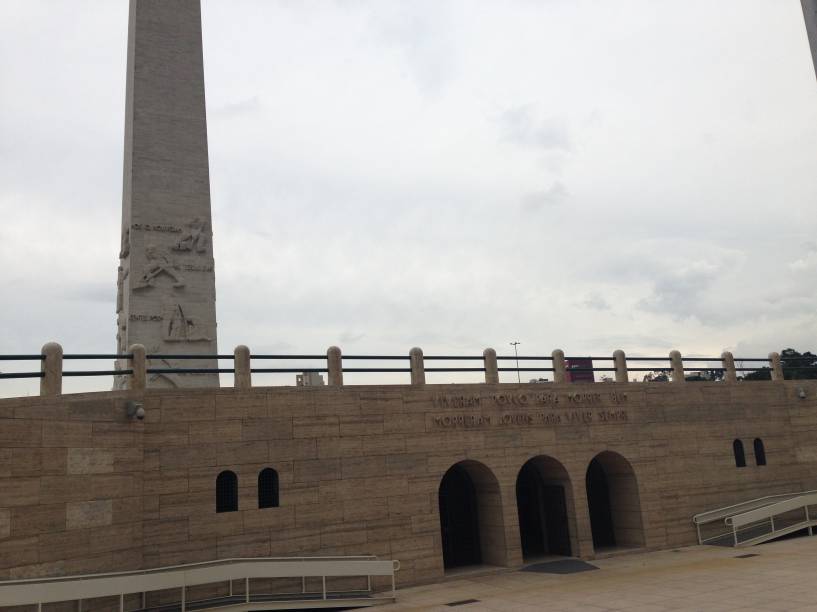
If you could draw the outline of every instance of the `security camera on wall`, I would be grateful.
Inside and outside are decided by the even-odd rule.
[[[130,400],[125,403],[127,416],[131,419],[139,420],[143,420],[145,417],[145,411],[143,407],[142,403]]]

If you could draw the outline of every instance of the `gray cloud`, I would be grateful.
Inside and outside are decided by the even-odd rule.
[[[505,140],[517,145],[549,151],[570,151],[571,145],[568,130],[564,120],[553,118],[543,118],[539,117],[533,105],[523,105],[508,109],[501,113],[498,119]]]
[[[514,339],[527,354],[548,354],[554,347],[585,354],[622,348],[630,354],[718,353],[724,348],[763,354],[786,347],[817,348],[817,298],[813,262],[817,192],[811,165],[817,154],[817,91],[803,42],[803,20],[781,3],[761,3],[744,12],[742,0],[666,4],[640,0],[624,4],[514,1],[497,5],[450,0],[410,3],[368,1],[321,3],[238,0],[203,4],[220,348],[247,343],[254,352],[321,353],[334,342],[361,352],[404,353],[417,344],[428,353],[480,353],[487,345],[507,354]],[[121,201],[127,1],[0,2],[0,285],[1,353],[36,351],[46,340],[58,340],[71,352],[112,350],[115,330],[114,301]],[[764,33],[777,52],[757,54],[757,20],[774,25]],[[106,388],[110,381],[80,379],[70,388]],[[37,388],[1,384],[0,396]],[[355,382],[404,381],[404,377],[360,377]],[[723,108],[744,108],[748,99],[756,112],[724,113]],[[695,32],[695,49],[677,43]]]
[[[542,191],[533,192],[525,195],[522,199],[522,207],[525,212],[534,212],[561,204],[569,195],[563,183],[559,181],[555,181],[550,187]]]

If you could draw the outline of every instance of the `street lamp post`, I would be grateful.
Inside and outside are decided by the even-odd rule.
[[[514,348],[516,361],[516,365],[518,381],[521,385],[521,380],[519,368],[519,364],[517,348],[518,345],[521,344],[519,341],[515,341],[510,343]]]

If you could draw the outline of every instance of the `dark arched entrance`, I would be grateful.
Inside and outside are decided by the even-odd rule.
[[[465,468],[460,465],[454,465],[443,477],[439,490],[439,508],[444,565],[445,569],[471,565],[477,565],[482,563],[479,535],[479,520],[475,485]]]
[[[633,468],[625,458],[615,452],[605,451],[591,460],[586,473],[586,490],[594,549],[621,547],[629,548],[644,546],[640,501],[637,482]]]
[[[595,457],[589,465],[586,476],[587,496],[594,549],[609,548],[616,546],[615,535],[613,528],[612,514],[607,476],[599,460]]]
[[[507,565],[507,552],[501,494],[497,479],[488,467],[476,461],[466,460],[452,466],[441,479],[439,490],[439,509],[443,561],[446,569],[479,564],[502,566]]]
[[[549,555],[571,555],[570,531],[568,521],[568,501],[566,491],[570,485],[566,470],[560,463],[549,457],[538,457],[526,462],[520,470],[516,482],[516,491],[521,547],[524,560]]]

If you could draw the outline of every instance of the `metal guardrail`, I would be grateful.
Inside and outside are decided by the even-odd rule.
[[[768,358],[735,358],[728,352],[718,357],[684,357],[677,351],[673,351],[666,357],[640,356],[627,358],[621,350],[610,356],[565,356],[561,350],[556,350],[550,355],[497,355],[493,349],[486,349],[482,355],[423,355],[422,349],[412,349],[408,355],[342,355],[340,349],[332,347],[324,354],[251,354],[246,346],[237,347],[234,354],[148,353],[138,345],[131,346],[129,353],[113,354],[63,354],[60,345],[48,343],[40,355],[28,354],[0,355],[0,362],[40,361],[40,372],[0,372],[0,379],[40,378],[41,395],[60,395],[62,377],[128,376],[132,380],[127,384],[132,388],[144,388],[146,375],[235,374],[237,387],[248,387],[251,374],[328,373],[330,385],[342,385],[344,373],[410,373],[412,384],[424,384],[426,373],[484,373],[486,383],[499,383],[499,372],[552,373],[555,382],[595,382],[591,380],[580,380],[583,373],[605,373],[603,381],[629,382],[629,374],[639,372],[651,372],[668,375],[656,377],[655,382],[713,380],[738,381],[737,372],[768,370],[771,380],[786,379],[786,371],[817,372],[817,365],[798,366],[789,364],[796,362],[816,363],[813,357],[787,358],[784,363],[778,353],[771,353]],[[63,361],[116,359],[116,369],[63,371]],[[358,363],[368,361],[404,362],[404,365],[374,367],[346,366],[348,362]],[[285,367],[257,367],[263,361],[321,362],[312,367],[292,362]],[[736,367],[735,362],[767,362],[768,367]],[[686,376],[689,371],[715,372],[716,376]],[[231,367],[218,367],[218,360],[233,362]],[[198,368],[194,361],[203,361],[213,362]],[[189,363],[173,364],[171,360],[183,360]],[[482,362],[471,366],[462,362]],[[605,367],[595,367],[596,362],[602,362]],[[514,362],[515,367],[509,367],[508,361]],[[444,362],[460,362],[454,366]],[[690,363],[703,364],[692,367]]]
[[[808,506],[817,505],[817,490],[806,491],[766,496],[694,515],[692,520],[696,527],[699,544],[716,543],[723,543],[726,538],[730,539],[735,547],[757,543],[795,531],[808,528],[811,536],[813,526],[817,525],[817,514],[814,519],[809,518]],[[786,521],[781,527],[781,522],[775,523],[774,517],[803,507],[805,511],[805,521]],[[702,526],[721,524],[725,529],[704,537],[702,533]],[[761,527],[768,521],[771,529],[767,532]],[[751,537],[740,539],[741,534],[746,534]]]
[[[180,597],[178,603],[184,612],[188,604],[194,603],[187,600],[187,589],[194,586],[230,582],[229,603],[241,603],[241,596],[246,604],[263,601],[266,608],[276,604],[289,606],[298,601],[318,601],[342,605],[353,599],[356,606],[396,601],[395,573],[400,567],[399,561],[380,560],[373,556],[358,557],[241,558],[124,572],[6,581],[0,583],[0,604],[4,606],[37,605],[39,612],[45,603],[80,601],[94,598],[119,596],[119,612],[124,612],[125,595],[142,594],[142,607],[145,608],[145,593],[178,588]],[[302,591],[298,593],[252,595],[252,579],[267,579],[271,578],[301,578]],[[367,589],[358,591],[333,591],[327,589],[326,579],[339,577],[367,577]],[[372,595],[371,576],[391,577],[391,595]],[[306,591],[306,578],[322,578],[322,591]],[[210,606],[204,601],[195,602],[198,610],[224,605],[225,598],[219,598]],[[244,592],[237,596],[232,593],[233,581],[244,581]]]

